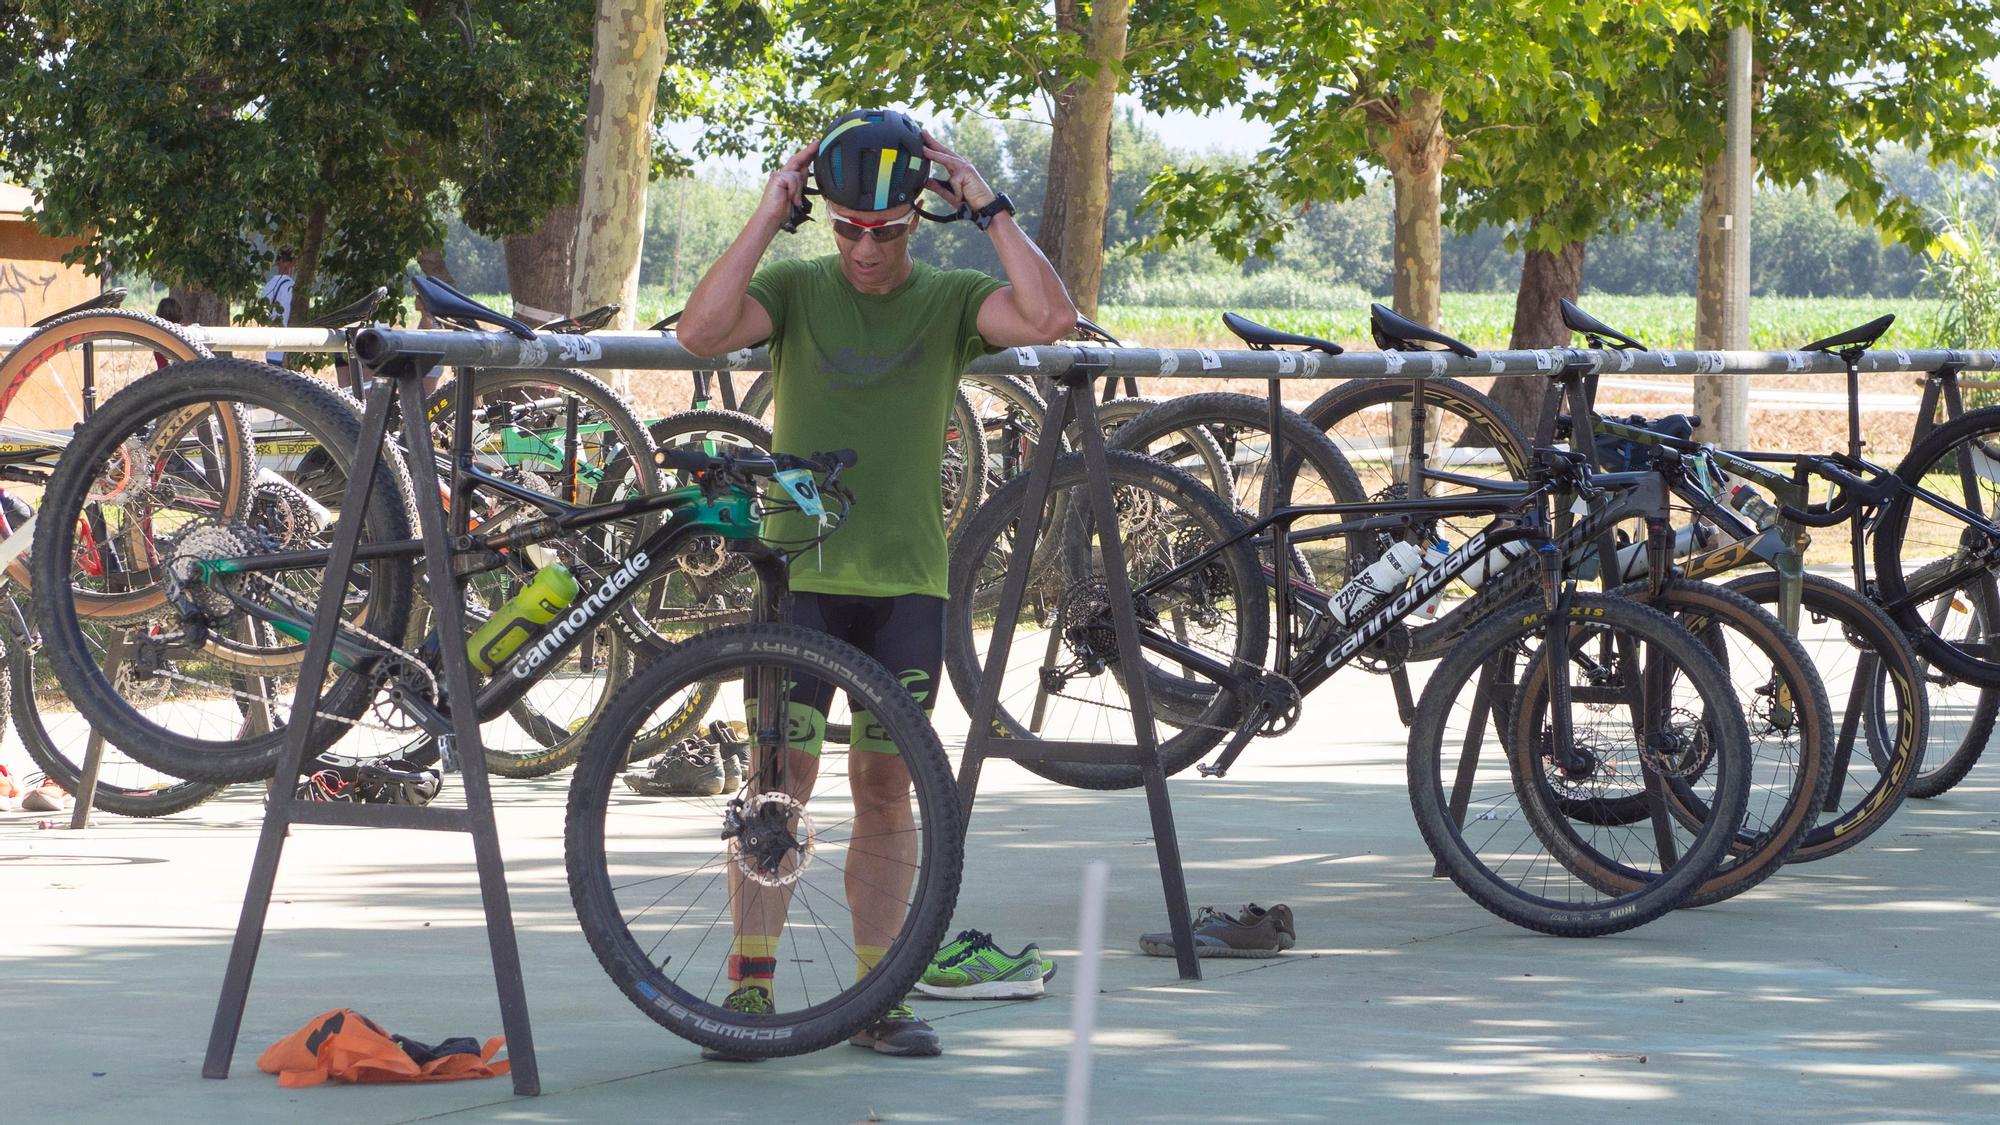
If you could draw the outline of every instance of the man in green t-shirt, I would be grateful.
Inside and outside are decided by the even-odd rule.
[[[754,216],[694,290],[679,323],[678,341],[696,355],[716,355],[768,341],[774,367],[775,451],[800,454],[852,447],[859,460],[843,477],[858,498],[843,527],[793,567],[787,619],[846,639],[884,664],[928,712],[940,685],[947,560],[940,484],[946,423],[959,377],[971,359],[998,348],[1051,343],[1073,330],[1077,310],[1047,259],[1014,221],[1012,203],[990,187],[972,165],[900,113],[865,109],[839,117],[821,140],[793,154],[769,179]],[[864,710],[853,714],[849,780],[856,810],[853,838],[880,842],[848,854],[847,882],[858,973],[868,972],[901,930],[916,859],[908,770]],[[732,885],[735,928],[728,1007],[748,1011],[771,1011],[777,948],[790,896],[767,888]],[[1004,282],[975,271],[944,271],[910,258],[919,197],[929,189],[990,236],[1007,278]],[[809,168],[836,236],[836,255],[757,266],[778,231],[803,208]],[[852,1040],[887,1055],[935,1055],[941,1050],[930,1026],[901,1004]],[[823,685],[802,685],[791,701],[795,746],[816,758],[833,692]],[[809,541],[818,533],[812,519],[796,514],[769,520],[764,535],[775,543]]]

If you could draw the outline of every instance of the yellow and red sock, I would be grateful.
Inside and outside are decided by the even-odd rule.
[[[775,954],[779,939],[775,937],[756,935],[736,935],[732,940],[728,976],[737,987],[748,986],[759,988],[769,996],[774,996],[774,980],[776,969]]]

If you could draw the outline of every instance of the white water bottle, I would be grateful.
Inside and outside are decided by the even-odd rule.
[[[1383,556],[1341,587],[1333,596],[1330,609],[1335,621],[1345,624],[1421,570],[1425,553],[1413,544],[1399,541],[1390,546]]]
[[[1515,560],[1530,552],[1529,544],[1521,540],[1511,540],[1491,549],[1460,574],[1458,579],[1470,587],[1477,588],[1489,577],[1503,570]]]
[[[1451,556],[1449,542],[1440,536],[1434,538],[1424,552],[1423,561],[1423,569],[1427,572],[1440,565]],[[1424,617],[1435,618],[1444,596],[1443,590],[1441,589],[1417,611]]]

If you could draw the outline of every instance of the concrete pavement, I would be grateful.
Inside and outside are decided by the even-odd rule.
[[[1097,1121],[1534,1120],[1603,1113],[1623,1122],[1714,1120],[1960,1121],[2000,1119],[2000,926],[2000,790],[1988,765],[1943,800],[1913,803],[1860,850],[1781,874],[1741,899],[1598,941],[1568,941],[1517,931],[1430,874],[1403,788],[1403,732],[1384,714],[1385,682],[1353,670],[1308,702],[1306,721],[1288,737],[1255,745],[1228,779],[1173,783],[1194,903],[1289,902],[1298,914],[1300,947],[1277,961],[1208,962],[1203,982],[1178,982],[1171,962],[1138,954],[1136,934],[1165,925],[1142,797],[1064,790],[997,763],[975,814],[958,925],[990,929],[1006,947],[1033,939],[1067,968],[1075,954],[1077,888],[1086,859],[1112,863],[1093,1103]],[[501,826],[546,1094],[516,1101],[506,1080],[400,1087],[282,1090],[253,1063],[261,1048],[328,1007],[350,1006],[415,1039],[500,1033],[468,841],[461,836],[304,827],[290,840],[231,1079],[202,1080],[199,1065],[255,841],[261,807],[248,787],[184,815],[148,823],[104,816],[87,832],[36,831],[32,815],[0,815],[0,1121],[265,1121],[303,1110],[351,1121],[1029,1122],[1058,1119],[1072,999],[1066,970],[1038,1002],[917,1004],[945,1037],[945,1059],[894,1060],[847,1048],[751,1067],[700,1063],[696,1048],[648,1022],[606,979],[577,930],[563,878],[561,827],[565,777],[499,784]]]

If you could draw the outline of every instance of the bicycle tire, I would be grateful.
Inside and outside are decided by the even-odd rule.
[[[48,778],[72,794],[79,794],[88,741],[87,728],[78,722],[69,733],[85,735],[81,742],[64,739],[69,748],[61,747],[49,724],[53,707],[45,707],[37,694],[41,675],[54,676],[45,659],[38,661],[36,647],[11,637],[6,639],[6,670],[12,717],[25,751]],[[120,751],[107,744],[92,802],[93,809],[133,818],[151,818],[178,813],[200,805],[222,791],[220,786],[177,779],[163,784],[130,785],[123,782],[142,778],[129,777],[110,756]]]
[[[1236,512],[1186,473],[1139,454],[1112,450],[1106,454],[1111,484],[1124,516],[1149,522],[1120,532],[1126,550],[1128,575],[1164,572],[1168,559],[1185,559],[1236,535],[1242,526]],[[1029,480],[1024,476],[999,489],[977,513],[953,551],[945,639],[945,667],[968,713],[974,708],[982,682],[986,654],[978,649],[979,617],[995,608]],[[1249,543],[1239,539],[1204,568],[1156,597],[1148,613],[1176,615],[1185,604],[1203,621],[1213,620],[1222,604],[1256,609],[1234,613],[1233,631],[1215,646],[1232,667],[1261,669],[1268,641],[1269,617],[1263,576]],[[1049,497],[1056,514],[1039,538],[1030,586],[1022,606],[1054,604],[1057,622],[1074,594],[1079,605],[1093,596],[1098,584],[1088,544],[1090,529],[1083,454],[1068,454],[1058,461]],[[1198,713],[1174,717],[1181,729],[1160,740],[1159,751],[1166,773],[1175,774],[1201,758],[1239,722],[1234,699],[1205,681],[1191,681],[1148,663],[1156,715],[1174,709],[1167,696],[1194,698]],[[1022,767],[1049,779],[1081,789],[1131,788],[1142,783],[1138,766],[1023,760]],[[1008,738],[1040,739],[1032,709],[1024,716],[1004,685],[995,723]],[[1104,608],[1087,606],[1089,619],[1079,625],[1088,644],[1101,640]],[[1009,657],[1017,658],[1043,642],[1025,642],[1019,625]],[[1097,704],[1105,715],[1126,709],[1107,699]],[[1063,629],[1050,629],[1048,645],[1063,644]],[[1115,656],[1099,666],[1105,673],[1118,663]]]
[[[1172,442],[1168,451],[1191,451],[1197,443],[1188,438],[1194,432],[1206,433],[1224,454],[1234,492],[1225,496],[1249,522],[1290,504],[1361,502],[1367,495],[1344,455],[1301,415],[1286,409],[1281,415],[1287,463],[1275,474],[1268,470],[1268,448],[1260,460],[1254,448],[1258,436],[1269,443],[1269,404],[1264,398],[1228,392],[1210,392],[1166,400],[1119,428],[1110,443],[1114,449],[1149,450],[1162,439]],[[1333,592],[1387,547],[1378,536],[1350,535],[1310,542],[1289,541],[1288,564],[1293,578]],[[1314,516],[1292,523],[1293,532],[1303,532],[1344,519],[1338,516]],[[1268,576],[1274,579],[1278,571],[1267,548],[1259,552]]]
[[[1408,404],[1413,387],[1407,380],[1385,380],[1350,380],[1319,396],[1300,413],[1345,455],[1363,493],[1370,498],[1401,498],[1408,492],[1395,459],[1393,425],[1387,438],[1391,461],[1377,468],[1384,437],[1380,426],[1367,421],[1386,408],[1391,411]],[[1502,479],[1525,481],[1532,462],[1531,442],[1516,420],[1492,398],[1458,379],[1425,379],[1425,400],[1429,409],[1443,416],[1426,429],[1431,438],[1428,454],[1433,464],[1447,452],[1446,439],[1451,437],[1455,450],[1469,434],[1476,443],[1468,448],[1491,451]],[[1454,642],[1458,623],[1445,621],[1450,609],[1441,607],[1433,620],[1411,623],[1409,661],[1435,660]],[[1486,525],[1484,515],[1463,521],[1439,520],[1428,525],[1453,548]],[[1446,589],[1446,606],[1470,597],[1474,591],[1463,583],[1453,583]],[[1452,463],[1454,469],[1477,466]]]
[[[1929,703],[1930,721],[1923,756],[1909,786],[1909,796],[1927,799],[1941,795],[1959,784],[1983,755],[2000,713],[2000,687],[1982,686],[1964,681],[1928,664],[1919,653],[1918,660]],[[2000,621],[2000,601],[1989,584],[1981,582],[1958,588],[1954,598],[1937,602],[1926,616],[1934,633],[1959,603],[1969,608],[1967,635],[1976,636],[1987,632],[1986,622]],[[1910,585],[1922,586],[1925,569],[1952,565],[1950,560],[1938,560],[1910,575]]]
[[[987,488],[989,492],[1027,471],[1047,415],[1048,404],[1029,382],[1013,376],[969,372],[961,378],[960,389],[981,421],[987,453]],[[1072,448],[1067,434],[1059,440],[1064,453]],[[989,400],[998,412],[986,405]]]
[[[1816,824],[1809,830],[1790,860],[1796,863],[1824,859],[1859,844],[1886,823],[1905,798],[1928,734],[1928,702],[1915,653],[1902,632],[1882,609],[1852,589],[1821,576],[1804,575],[1801,598],[1801,641],[1812,655],[1828,690],[1836,732],[1828,799]],[[1778,605],[1780,578],[1774,571],[1759,571],[1728,583],[1724,587],[1766,607]],[[1852,749],[1843,766],[1838,741],[1849,710],[1855,713]],[[1863,757],[1874,775],[1857,796],[1850,777]],[[1850,675],[1843,655],[1859,652]],[[1825,622],[1835,622],[1837,638],[1823,627]],[[1879,668],[1870,667],[1869,658],[1880,662]]]
[[[618,691],[610,717],[595,728],[570,785],[565,832],[566,862],[576,915],[595,956],[623,993],[648,1017],[688,1040],[748,1057],[780,1057],[808,1052],[842,1041],[900,1001],[926,967],[946,932],[962,876],[959,800],[941,744],[916,703],[881,666],[851,646],[810,630],[778,624],[748,624],[721,628],[678,646]],[[666,877],[644,881],[631,868],[661,854],[666,828],[652,828],[631,855],[616,850],[608,823],[626,745],[653,710],[682,686],[712,679],[741,680],[750,665],[821,679],[863,698],[898,748],[908,775],[919,857],[903,919],[872,971],[815,1004],[807,986],[804,1008],[759,1016],[729,1010],[714,994],[723,971],[720,961],[710,977],[700,941],[679,961],[685,972],[669,973],[688,937],[660,956],[674,935],[666,932],[648,948],[633,931],[650,909],[679,891],[691,899],[668,928],[678,928],[706,894],[703,888],[686,889],[693,874],[668,887]],[[644,884],[648,908],[629,920],[619,903],[613,867],[628,881]],[[733,889],[706,927],[731,932]],[[718,802],[706,810],[691,802],[683,804],[693,824],[725,810]],[[788,891],[786,912],[798,901],[812,911],[814,899]],[[725,868],[734,871],[737,853],[725,845],[721,846]],[[806,836],[818,847],[837,843],[816,832]],[[731,942],[722,939],[710,956],[728,956]],[[802,885],[807,867],[802,861],[789,872]],[[658,802],[658,798],[616,797],[620,803]],[[803,806],[809,813],[815,800],[839,799],[807,795]],[[805,963],[794,960],[801,982],[806,981]],[[787,924],[791,940],[799,941],[799,926]],[[834,930],[822,922],[819,941]],[[832,897],[820,890],[822,907]],[[775,982],[790,989],[789,976]]]
[[[1835,731],[1826,689],[1804,646],[1769,612],[1746,597],[1711,583],[1673,580],[1653,595],[1642,582],[1612,591],[1664,612],[1709,647],[1732,684],[1748,728],[1752,783],[1744,825],[1714,871],[1681,905],[1694,908],[1720,902],[1754,888],[1787,863],[1818,819],[1830,781]],[[1669,785],[1668,795],[1677,801],[1676,812],[1693,820],[1705,815],[1689,787]],[[1732,653],[1725,630],[1740,634],[1750,648]]]
[[[1228,456],[1212,432],[1205,427],[1197,425],[1152,440],[1159,441],[1169,436],[1175,439],[1173,444],[1146,450],[1149,455],[1189,472],[1219,496],[1230,497],[1236,495],[1236,477]],[[1120,397],[1096,406],[1096,413],[1107,441],[1113,448],[1132,448],[1116,443],[1116,435],[1125,425],[1170,400],[1155,396]]]
[[[1957,640],[1941,635],[1924,610],[1934,596],[1921,605],[1910,601],[1911,582],[1904,566],[1916,564],[1918,573],[1929,572],[1930,555],[1941,550],[1953,553],[1978,545],[1974,530],[1943,512],[1932,535],[1918,532],[1913,526],[1921,502],[1906,488],[1892,491],[1874,520],[1874,573],[1877,598],[1925,661],[1963,681],[1986,687],[2000,686],[2000,648],[1990,636]],[[1976,466],[1968,466],[1976,479],[1992,480],[2000,465],[1988,451],[2000,435],[2000,406],[1966,413],[1941,425],[1916,444],[1897,467],[1895,476],[1908,488],[1926,487],[1927,478],[1942,477],[1959,480],[1961,456],[1976,456]],[[1942,592],[1955,598],[1966,587],[1976,587],[1975,604],[2000,604],[2000,590],[1990,569],[1975,564],[1962,584]],[[1988,521],[1994,520],[2000,494],[1987,492],[1984,507]],[[1952,500],[1950,489],[1931,488]]]
[[[1611,890],[1598,885],[1601,853],[1579,838],[1542,773],[1537,708],[1476,697],[1467,714],[1482,724],[1489,709],[1515,732],[1503,742],[1509,779],[1488,779],[1489,788],[1515,804],[1515,812],[1488,810],[1467,820],[1478,759],[1444,770],[1449,747],[1483,745],[1486,740],[1447,732],[1460,691],[1478,679],[1482,690],[1493,683],[1486,673],[1516,658],[1521,646],[1546,633],[1550,614],[1539,597],[1526,598],[1487,617],[1460,640],[1434,673],[1423,694],[1409,740],[1408,781],[1413,810],[1427,847],[1456,885],[1488,911],[1524,928],[1566,937],[1604,936],[1646,923],[1681,905],[1719,862],[1741,820],[1749,784],[1749,762],[1739,750],[1747,734],[1725,677],[1708,650],[1662,613],[1622,598],[1578,593],[1570,600],[1569,630],[1611,629],[1648,647],[1644,666],[1678,671],[1704,707],[1697,726],[1715,726],[1716,752],[1708,769],[1716,784],[1710,815],[1657,873]],[[1522,866],[1522,886],[1508,881],[1526,841],[1485,851],[1485,844],[1521,819],[1551,856]],[[1462,775],[1468,800],[1454,813],[1445,777],[1448,771],[1456,783]],[[1482,844],[1469,842],[1465,833],[1473,823],[1493,826]],[[1531,678],[1547,674],[1539,648],[1524,670]],[[1574,892],[1551,885],[1568,872]],[[1550,891],[1608,898],[1554,898]]]
[[[34,599],[37,622],[59,680],[88,720],[125,754],[150,767],[191,781],[233,783],[270,777],[285,739],[283,722],[263,733],[212,739],[194,737],[151,721],[126,699],[98,665],[81,634],[75,599],[46,592],[69,589],[75,533],[107,455],[123,448],[128,435],[170,412],[218,402],[269,410],[302,426],[313,449],[335,471],[359,444],[360,420],[352,399],[313,379],[253,361],[224,358],[183,363],[135,383],[106,401],[77,434],[45,490],[32,564],[44,593]],[[366,602],[357,609],[370,633],[400,638],[408,623],[413,596],[414,564],[379,560],[355,575]],[[280,676],[298,663],[303,646],[263,644],[255,633],[247,641],[212,630],[200,654],[224,668],[232,686],[242,678]],[[382,457],[377,485],[369,491],[364,543],[411,538],[410,491],[403,464],[394,455]],[[369,705],[375,690],[374,674],[342,668],[331,675],[316,710],[349,721]],[[308,753],[323,751],[346,732],[340,721],[318,723]]]

